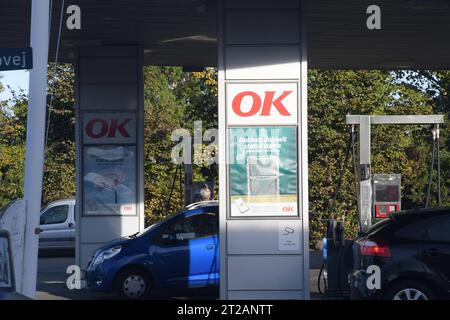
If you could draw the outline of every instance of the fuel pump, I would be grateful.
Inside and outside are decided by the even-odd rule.
[[[432,125],[434,129],[433,134],[433,158],[431,168],[433,168],[435,151],[435,145],[438,134],[439,124],[444,123],[444,115],[391,115],[387,116],[379,115],[346,115],[346,125],[359,126],[359,163],[360,169],[358,197],[358,204],[360,232],[365,232],[371,227],[373,215],[373,210],[379,208],[381,216],[389,214],[385,212],[398,206],[400,210],[400,190],[396,196],[397,200],[393,204],[386,208],[386,204],[390,204],[390,201],[381,201],[376,206],[372,205],[376,202],[376,195],[374,196],[374,189],[371,170],[371,125]],[[390,185],[388,189],[394,192],[394,187]],[[427,205],[428,201],[429,196],[427,196]],[[383,195],[382,189],[380,194]],[[432,176],[430,174],[430,182]]]
[[[352,241],[345,239],[344,223],[343,219],[329,219],[327,227],[327,234],[323,241],[323,264],[319,276],[319,289],[322,274],[323,274],[324,286],[325,290],[324,294],[327,299],[347,299],[350,295],[350,288],[348,274],[352,266]]]
[[[388,218],[388,215],[401,210],[401,174],[373,174],[372,180],[373,182],[373,202],[374,200],[373,218],[378,219]]]
[[[372,174],[371,167],[370,127],[374,124],[434,124],[433,139],[433,157],[431,167],[432,173],[434,162],[435,146],[439,131],[439,124],[444,122],[444,115],[405,115],[383,116],[355,115],[346,115],[346,124],[351,125],[351,135],[344,164],[348,159],[350,147],[353,151],[353,164],[357,191],[358,216],[360,233],[364,233],[371,227],[372,219],[379,219],[386,218],[394,212],[401,210],[401,174]],[[326,236],[323,240],[323,264],[319,274],[318,283],[319,292],[321,292],[321,281],[324,280],[324,294],[326,298],[345,298],[349,296],[349,278],[353,263],[353,240],[345,240],[344,220],[331,218],[328,224]],[[355,141],[355,125],[359,125],[359,171],[356,162]],[[335,194],[332,207],[341,183],[343,173],[342,169]],[[440,181],[438,176],[438,199],[440,203]],[[428,204],[430,187],[428,187],[426,205]],[[438,158],[438,173],[440,168]],[[359,172],[359,181],[356,180]],[[431,185],[431,176],[429,186]]]

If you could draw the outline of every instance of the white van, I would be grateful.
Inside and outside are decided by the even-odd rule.
[[[54,201],[47,205],[42,211],[40,217],[39,250],[51,249],[75,249],[75,199],[64,199],[62,200]]]

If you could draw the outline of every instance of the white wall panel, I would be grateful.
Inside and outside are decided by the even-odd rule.
[[[303,269],[301,268],[302,260],[302,255],[284,256],[262,255],[230,255],[228,258],[228,290],[299,290],[303,289]]]
[[[100,217],[96,217],[84,217],[81,224],[80,235],[84,242],[88,243],[91,242],[105,242],[125,236],[130,235],[136,232],[136,225],[139,221],[139,216],[112,216]]]
[[[302,254],[302,245],[300,244],[300,249],[291,251],[279,251],[279,224],[277,220],[253,221],[255,220],[229,220],[227,223],[227,230],[228,234],[227,239],[227,246],[228,254],[273,254],[277,255],[282,254]],[[297,230],[301,230],[301,221],[295,220],[284,220],[298,225]],[[301,238],[299,242],[302,242]]]
[[[90,84],[80,85],[80,106],[81,110],[137,110],[138,100],[137,94],[138,92],[136,85],[128,84],[104,84],[100,85]]]
[[[227,80],[252,79],[297,79],[300,77],[299,46],[228,46],[225,53],[226,57],[226,76]]]
[[[127,57],[105,58],[97,57],[99,58],[84,58],[80,59],[80,84],[93,83],[118,83],[116,82],[125,83],[137,83],[137,68],[135,60]]]
[[[300,13],[296,10],[288,11],[272,11],[252,11],[254,12],[231,11],[226,14],[225,28],[225,40],[227,45],[234,44],[281,44],[298,43],[300,30],[298,17]]]

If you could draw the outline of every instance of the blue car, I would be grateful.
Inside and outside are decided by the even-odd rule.
[[[208,287],[219,287],[219,255],[218,220],[218,203],[213,201],[190,205],[182,211],[170,216],[139,233],[112,241],[97,250],[94,255],[89,261],[86,274],[87,286],[88,290],[108,292],[117,291],[122,297],[135,299],[142,298],[154,290],[165,289],[178,289]]]

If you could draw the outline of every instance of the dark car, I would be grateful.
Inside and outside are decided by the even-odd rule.
[[[366,233],[355,241],[353,249],[353,268],[350,279],[351,283],[351,295],[353,299],[421,300],[444,299],[450,299],[450,208],[440,208],[438,209],[423,209],[393,214],[387,219],[376,224]],[[377,283],[377,269],[380,276]]]

